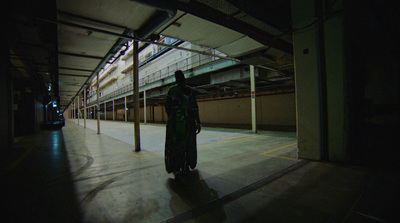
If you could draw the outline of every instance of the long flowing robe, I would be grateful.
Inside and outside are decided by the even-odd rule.
[[[175,85],[170,88],[167,95],[166,109],[168,116],[168,120],[166,130],[165,155],[165,163],[166,171],[169,173],[177,171],[182,171],[190,166],[191,169],[195,168],[197,161],[196,125],[195,117],[198,116],[198,108],[195,93],[189,86],[185,86]]]

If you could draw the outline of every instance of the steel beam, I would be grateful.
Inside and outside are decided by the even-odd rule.
[[[125,103],[124,107],[125,121],[126,123],[127,121],[127,96],[125,96],[124,99],[124,103]]]
[[[147,124],[147,120],[146,115],[147,117],[146,105],[147,107],[146,103],[147,105],[146,101],[147,103],[146,98],[146,92],[144,89],[143,94],[144,108],[143,107],[144,117],[144,124]]]
[[[134,41],[133,44],[133,66],[134,86],[134,127],[135,147],[135,151],[138,152],[141,150],[140,139],[140,111],[139,90],[139,83],[138,54],[138,41]]]
[[[77,101],[78,101],[77,105],[78,115],[78,119],[77,122],[79,126],[80,112],[80,104],[79,95],[78,93]]]
[[[86,102],[87,100],[86,89],[84,89],[84,128],[86,128],[86,123],[87,113]]]
[[[97,92],[97,107],[96,111],[97,119],[97,134],[100,134],[100,108],[99,95],[100,97],[99,90],[99,72],[97,72],[97,90],[96,88]]]

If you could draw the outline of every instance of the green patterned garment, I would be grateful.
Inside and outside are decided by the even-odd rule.
[[[166,132],[165,155],[165,161],[166,171],[169,173],[179,171],[185,171],[190,167],[191,169],[195,168],[197,161],[196,124],[196,114],[198,118],[198,107],[194,91],[188,86],[175,85],[170,88],[167,95],[166,110],[168,115],[168,119]]]

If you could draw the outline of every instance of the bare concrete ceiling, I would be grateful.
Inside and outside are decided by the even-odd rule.
[[[41,76],[45,89],[52,83],[59,86],[53,97],[59,99],[61,111],[65,109],[82,89],[87,85],[89,80],[118,52],[134,33],[136,37],[147,39],[151,38],[151,34],[168,36],[200,45],[217,49],[232,57],[244,62],[267,66],[272,68],[285,67],[290,70],[292,66],[284,66],[283,61],[288,64],[293,64],[290,28],[290,1],[257,1],[223,0],[208,1],[202,0],[189,0],[185,1],[171,0],[160,1],[150,0],[101,0],[57,0],[55,5],[45,7],[39,2],[34,3],[25,1],[38,9],[32,13],[24,12],[31,16],[24,19],[20,17],[14,19],[20,27],[32,17],[36,22],[37,26],[30,30],[19,28],[27,33],[18,36],[29,36],[29,41],[34,42],[38,45],[45,45],[43,54],[47,54],[48,61],[37,62],[48,66],[39,71],[39,66],[31,72],[43,72],[49,77]],[[14,66],[22,69],[19,61],[25,61],[22,55],[27,51],[35,49],[25,47],[21,44],[15,44]],[[56,39],[48,40],[41,37],[55,31],[52,35],[57,35]],[[43,16],[43,10],[52,16]],[[43,5],[52,1],[43,0]]]

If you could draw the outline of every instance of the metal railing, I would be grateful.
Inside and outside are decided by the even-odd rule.
[[[213,61],[220,60],[217,56],[209,56],[198,54],[192,56],[179,61],[166,67],[154,72],[139,79],[139,87],[141,87],[154,82],[165,78],[171,76],[173,76],[176,70],[180,70],[184,71],[209,63]],[[102,102],[121,95],[133,90],[133,83],[129,83],[107,94],[100,96],[100,102]],[[88,104],[89,106],[95,104],[97,99],[96,94],[93,94]]]

